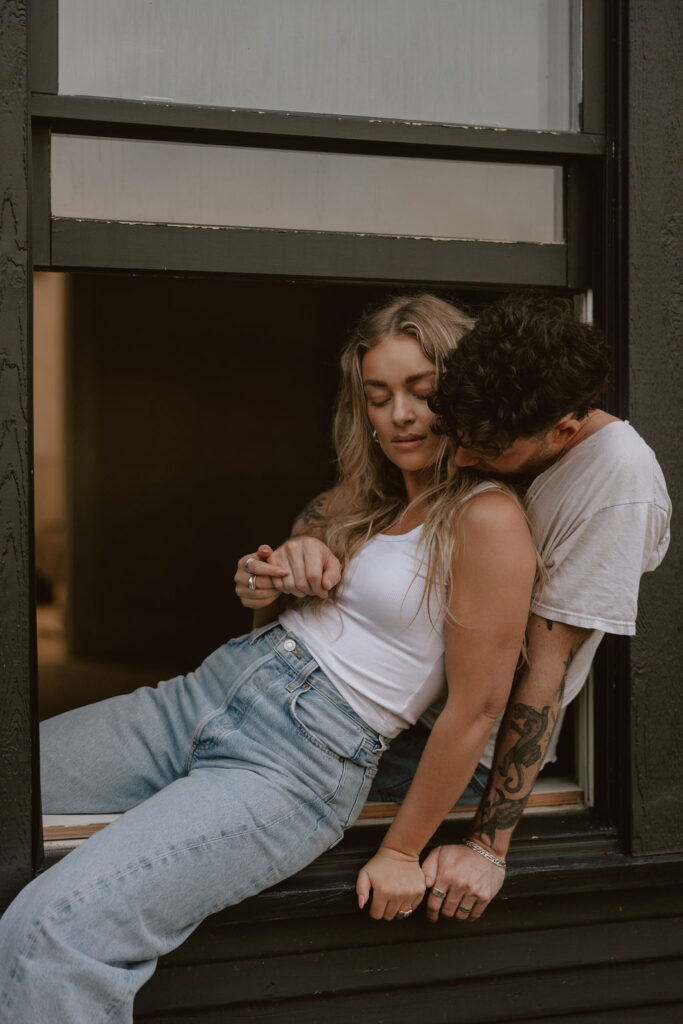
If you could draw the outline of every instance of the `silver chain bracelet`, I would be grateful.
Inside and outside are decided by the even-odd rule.
[[[474,842],[468,839],[464,839],[460,842],[489,861],[499,868],[506,869],[506,861],[498,858]]]

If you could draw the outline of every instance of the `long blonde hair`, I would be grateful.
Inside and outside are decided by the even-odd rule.
[[[341,356],[342,381],[335,412],[333,433],[338,462],[339,501],[327,511],[326,542],[344,567],[352,556],[372,537],[395,523],[408,508],[404,483],[400,470],[387,458],[373,438],[367,411],[361,365],[364,354],[387,337],[408,336],[416,340],[427,358],[436,366],[438,376],[442,371],[445,358],[464,334],[474,326],[474,321],[459,309],[440,298],[425,293],[409,297],[398,297],[361,320]],[[447,437],[442,437],[428,469],[431,475],[426,489],[417,500],[429,503],[421,535],[422,562],[428,563],[426,595],[430,617],[432,596],[437,595],[439,608],[445,610],[451,577],[455,537],[454,526],[465,499],[480,478],[455,464],[455,447]]]

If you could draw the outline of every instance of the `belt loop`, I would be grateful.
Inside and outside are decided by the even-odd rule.
[[[308,662],[304,664],[294,680],[286,685],[286,689],[290,692],[303,688],[310,688],[311,683],[308,683],[308,678],[315,670],[318,666],[316,662],[311,656]]]

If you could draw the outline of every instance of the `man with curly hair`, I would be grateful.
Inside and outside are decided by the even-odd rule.
[[[494,729],[482,760],[491,770],[466,844],[436,847],[422,865],[429,887],[427,914],[434,921],[441,913],[469,921],[479,917],[503,883],[507,850],[541,767],[553,759],[563,710],[582,688],[603,633],[634,635],[640,575],[657,567],[668,547],[671,506],[662,473],[654,454],[631,425],[597,407],[610,369],[604,339],[594,327],[576,320],[568,302],[532,294],[512,295],[487,308],[450,357],[431,404],[439,416],[439,428],[457,442],[457,464],[524,487],[536,545],[546,571],[535,587],[527,633],[527,664],[519,671],[499,729]],[[402,735],[383,760],[370,799],[398,798],[427,732],[421,738],[418,731]]]
[[[504,715],[494,726],[481,762],[463,796],[467,802],[481,798],[469,835],[462,844],[436,847],[422,864],[428,887],[427,916],[434,921],[441,915],[465,920],[478,919],[503,884],[510,841],[542,766],[553,759],[564,709],[585,684],[596,649],[605,633],[634,635],[640,575],[657,567],[668,548],[671,507],[662,472],[652,451],[630,424],[597,407],[610,370],[605,341],[593,326],[577,321],[568,302],[535,294],[513,294],[489,307],[448,357],[430,404],[438,416],[438,428],[455,440],[457,464],[490,478],[499,478],[524,490],[535,542],[545,569],[534,590],[526,640],[526,662],[517,674]],[[290,541],[276,552],[277,565],[286,565],[299,593],[307,594],[330,570],[336,584],[334,557],[323,543],[325,517],[316,505],[299,516]],[[432,708],[415,727],[399,734],[383,757],[368,800],[400,801],[407,791],[439,708]],[[280,580],[274,588],[288,592]],[[273,554],[266,546],[260,557]]]

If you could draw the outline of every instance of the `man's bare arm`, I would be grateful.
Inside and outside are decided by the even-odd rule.
[[[529,664],[520,673],[519,679],[514,686],[497,739],[494,760],[486,790],[475,817],[472,837],[504,858],[507,852],[515,828],[522,814],[537,778],[554,731],[562,704],[567,673],[588,631],[531,615],[528,632]]]
[[[497,738],[493,764],[486,789],[476,814],[470,836],[473,842],[500,860],[505,860],[512,836],[527,803],[552,737],[562,703],[567,672],[588,631],[531,615],[527,635],[529,664],[517,674]],[[476,903],[477,910],[472,919],[480,915],[501,886],[505,872],[468,847],[460,845],[440,847],[430,853],[423,866],[430,884],[449,895],[444,901],[430,894],[427,915],[434,921],[441,910],[450,917],[465,894],[474,898],[466,903]]]

